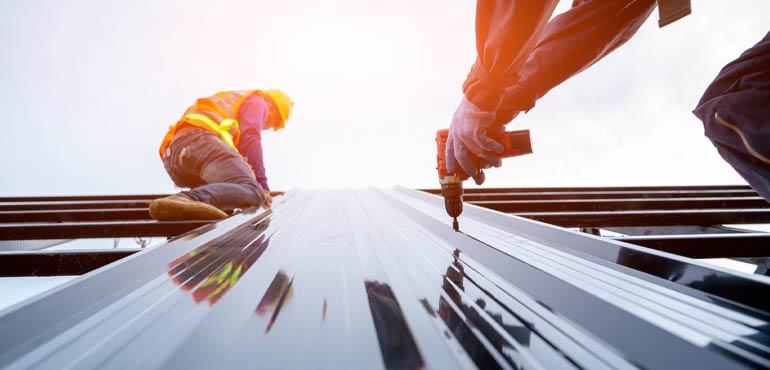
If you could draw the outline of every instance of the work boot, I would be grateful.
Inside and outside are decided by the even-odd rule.
[[[209,204],[202,202],[193,200],[181,194],[176,194],[167,197],[155,199],[149,204],[149,213],[153,219],[161,221],[188,220],[217,220],[225,218],[229,216],[223,211]]]

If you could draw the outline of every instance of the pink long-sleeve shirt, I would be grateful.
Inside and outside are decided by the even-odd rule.
[[[268,118],[269,106],[267,100],[258,94],[251,94],[242,104],[238,112],[237,117],[240,129],[240,140],[237,149],[246,159],[254,171],[257,181],[264,190],[269,190],[263,159],[263,152],[261,142],[261,132],[264,128]]]

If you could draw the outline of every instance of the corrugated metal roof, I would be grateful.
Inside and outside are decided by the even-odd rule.
[[[686,258],[584,234],[468,205],[461,219],[461,233],[452,232],[440,198],[414,190],[368,190],[292,191],[280,200],[272,212],[249,211],[203,227],[89,273],[43,295],[0,312],[0,367],[11,369],[109,368],[176,369],[236,368],[241,369],[379,369],[515,369],[687,369],[770,368],[768,279],[718,270]]]

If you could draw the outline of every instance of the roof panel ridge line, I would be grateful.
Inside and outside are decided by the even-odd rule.
[[[427,318],[421,314],[427,313],[419,300],[421,296],[419,291],[412,285],[410,279],[406,278],[407,273],[396,260],[385,241],[388,236],[376,227],[379,223],[384,222],[373,207],[369,207],[373,189],[352,191],[357,207],[353,207],[361,214],[359,225],[365,228],[366,232],[371,238],[372,234],[381,236],[373,239],[373,250],[384,273],[392,287],[393,292],[401,306],[418,347],[426,360],[426,365],[430,368],[442,369],[447,368],[461,368],[468,369],[468,363],[461,358],[457,358],[458,354],[449,350],[449,346],[442,346],[441,343],[446,343],[442,333],[437,329],[433,318]],[[441,363],[436,363],[437,358],[429,355],[442,352]],[[451,362],[446,359],[451,358],[457,362]]]
[[[487,227],[497,229],[500,233],[508,234],[520,240],[525,240],[528,242],[533,242],[539,244],[543,244],[540,242],[535,240],[531,240],[511,232],[491,225],[487,225],[469,217],[469,222],[477,222]],[[553,249],[555,253],[560,253],[562,257],[570,261],[577,262],[578,264],[583,263],[593,263],[578,256],[563,252],[557,249]],[[429,213],[423,210],[423,212],[432,216],[432,217],[440,220],[440,218],[436,215],[441,213],[440,208],[434,204],[430,205],[426,204],[426,206],[432,207],[432,211]],[[604,268],[610,273],[614,273],[616,277],[625,278],[634,278],[631,276],[625,275],[611,269],[606,269],[606,266],[597,265],[593,266]],[[494,211],[492,210],[482,209],[485,211]]]
[[[674,298],[680,300],[685,300],[690,304],[699,304],[707,307],[711,311],[719,312],[723,315],[730,313],[734,320],[750,323],[755,326],[765,325],[768,321],[759,320],[753,317],[745,315],[714,305],[709,302],[702,301],[644,280],[637,279],[631,276],[579,257],[553,248],[554,257],[558,257],[559,259],[600,269],[603,273],[608,274],[627,282],[635,282],[641,284],[658,292],[671,293],[670,298]],[[483,224],[484,226],[494,230],[498,230],[496,235],[509,234],[506,230]],[[522,238],[511,233],[511,237],[530,243],[535,243],[547,247],[541,243]],[[437,213],[442,213],[434,206],[434,212],[430,213],[437,219]],[[542,252],[532,248],[532,252],[545,257]],[[471,218],[468,222],[478,222]],[[503,240],[502,243],[509,243],[509,240]],[[519,245],[527,250],[526,245]]]
[[[601,338],[597,338],[591,333],[585,332],[586,336],[595,340],[590,350],[594,352],[612,353],[616,353],[617,359],[621,365],[626,364],[621,367],[634,367],[626,361],[629,361],[623,353],[617,354],[617,349]],[[451,239],[458,239],[454,244],[458,245],[471,244],[477,245],[480,250],[496,251],[498,253],[502,253],[477,240],[470,238],[463,238],[463,235],[455,233],[447,226],[443,238],[451,237]],[[413,211],[411,217],[415,219],[419,217],[430,223],[435,224],[437,229],[440,222],[432,217],[415,208],[413,203],[410,203],[403,199],[397,202],[400,207],[408,208]],[[537,302],[537,307],[542,310],[547,303],[542,302],[536,297],[530,297]],[[476,259],[473,254],[468,254],[469,251],[462,250],[465,258],[470,257],[472,261]],[[576,324],[579,332],[583,332],[585,328]],[[550,310],[554,310],[559,311],[556,307],[545,306]],[[532,292],[525,292],[523,293],[529,297]],[[509,280],[509,283],[515,286],[515,282]],[[395,197],[397,195],[390,194],[386,196]],[[506,277],[501,277],[504,281],[508,281]],[[512,261],[519,261],[509,256]],[[498,273],[499,271],[493,269],[493,272]],[[568,318],[566,322],[572,322]],[[523,261],[518,263],[524,265]],[[463,244],[460,239],[464,240]]]
[[[753,323],[754,326],[767,325],[767,323],[748,317],[739,323],[715,313],[707,307],[698,307],[699,312],[692,312],[692,317],[688,316],[687,307],[681,306],[688,303],[679,295],[666,295],[653,290],[633,292],[625,282],[633,284],[634,280],[628,280],[623,277],[602,272],[602,265],[585,265],[598,273],[614,277],[610,279],[606,279],[583,272],[580,268],[574,266],[574,262],[582,262],[568,256],[559,256],[559,250],[553,250],[554,258],[550,258],[536,249],[529,248],[524,243],[514,245],[520,248],[514,251],[513,256],[527,261],[534,266],[547,266],[542,269],[581,289],[601,297],[609,302],[625,302],[635,305],[636,309],[642,309],[653,324],[660,325],[660,319],[672,322],[661,326],[664,330],[670,330],[674,327],[679,326],[686,330],[700,333],[725,342],[723,345],[728,346],[730,351],[743,353],[747,357],[752,357],[758,363],[765,361],[756,355],[767,356],[770,352],[770,348],[760,343],[767,341],[768,336],[754,328],[749,328],[748,323]],[[729,342],[741,342],[753,349],[750,353],[730,344]],[[648,293],[657,294],[663,299],[671,301],[670,305],[650,297]],[[743,339],[747,335],[758,335],[755,341]],[[492,239],[503,234],[486,234]],[[501,240],[499,244],[513,244],[506,240]],[[486,241],[483,235],[479,240]],[[640,286],[645,286],[642,280]],[[680,309],[673,307],[678,305]]]
[[[634,249],[645,253],[662,256],[671,259],[673,259],[712,270],[717,270],[732,275],[736,275],[742,278],[751,280],[770,286],[770,280],[766,277],[729,270],[724,268],[703,263],[697,260],[686,257],[633,244],[571,230],[540,221],[530,219],[507,213],[474,205],[466,202],[467,209],[481,213],[492,213],[499,217],[499,220],[504,220],[509,222],[524,223],[535,225],[554,230],[559,230],[564,231],[574,236],[613,244],[625,248]],[[604,212],[601,211],[597,212],[543,212],[546,213],[563,213],[567,214],[584,213],[643,213],[647,211],[620,211]],[[403,187],[400,189],[404,194],[420,198],[425,197],[425,194]],[[761,209],[750,209],[730,210],[730,212],[761,211],[768,211],[762,207]],[[664,213],[680,211],[661,210],[656,212]],[[687,210],[687,212],[693,212],[706,211],[708,210]],[[434,197],[441,199],[438,195]]]
[[[661,349],[664,348],[669,348],[669,351],[674,351],[674,348],[678,348],[675,352],[678,354],[682,354],[685,352],[691,352],[695,351],[700,353],[698,356],[702,362],[707,356],[712,359],[708,361],[715,361],[719,358],[722,358],[718,361],[726,361],[729,357],[733,362],[737,358],[741,358],[742,361],[749,360],[749,358],[753,358],[753,360],[760,360],[754,363],[760,363],[763,361],[758,356],[748,353],[737,354],[741,351],[732,351],[731,356],[723,357],[717,356],[717,352],[701,352],[700,348],[702,348],[700,341],[694,341],[696,342],[688,341],[690,347],[671,339],[672,338],[681,338],[679,336],[669,332],[670,338],[663,337],[659,338],[662,340],[664,339],[670,341],[668,345],[662,347],[662,341],[656,345]],[[602,300],[597,301],[598,297],[592,300],[586,300],[586,304],[591,301],[595,308],[608,314],[618,316],[625,316],[619,313],[625,311],[627,315],[636,319],[635,321],[638,329],[645,331],[650,335],[655,332],[658,331],[656,335],[668,332],[658,325],[653,325],[649,322],[642,324],[647,321],[636,315],[623,309],[622,307],[609,302],[604,301],[605,303],[601,304],[596,304]],[[416,221],[418,216],[426,219],[425,222],[430,222],[435,224],[435,228],[443,230],[446,237],[450,237],[456,235],[448,230],[448,226],[442,229],[439,224],[441,222],[428,214],[424,214],[416,209],[414,205],[404,202],[400,204],[400,206],[414,211],[412,216]],[[636,353],[639,354],[639,348],[626,342],[618,348],[624,348],[632,353]],[[655,363],[657,361],[646,358],[638,357],[635,361],[641,361],[643,360],[649,364]],[[567,312],[572,312],[572,315],[576,315],[575,318],[581,317],[580,313],[573,310],[567,310]],[[437,212],[435,213],[440,213],[440,207],[434,204],[431,208]],[[550,299],[554,299],[554,295],[549,292],[546,296],[550,295]],[[594,294],[589,294],[587,292],[582,295],[586,297]],[[569,305],[561,306],[561,309],[569,308]],[[523,281],[520,277],[516,277],[520,283]],[[482,252],[483,254],[483,247],[475,253]],[[532,287],[532,283],[527,283],[531,289]],[[533,265],[527,265],[531,268],[535,268]],[[517,261],[515,258],[509,261]],[[562,284],[566,284],[566,281],[562,281]],[[593,327],[590,329],[597,329],[599,328]],[[459,240],[458,240],[457,244],[461,244]],[[734,356],[743,356],[741,357],[732,357]],[[600,330],[597,332],[601,332],[604,330]],[[609,333],[605,333],[605,335],[609,335]],[[459,239],[459,236],[454,238]],[[542,287],[537,287],[541,290]],[[583,318],[579,320],[586,320]],[[727,361],[723,364],[726,365]],[[541,271],[538,268],[537,271]],[[516,274],[520,275],[522,274],[518,273]],[[612,343],[616,343],[614,340]],[[671,359],[671,357],[665,357]],[[734,366],[737,363],[733,363]]]
[[[251,217],[255,212],[247,212],[246,214],[250,216],[245,218],[245,222],[240,222],[239,225],[231,229],[225,230],[228,232],[235,230],[238,230],[248,225],[249,227],[253,226],[255,218]],[[221,233],[216,237],[211,240],[219,240],[220,237],[227,236],[221,241],[228,240],[229,234],[225,233]],[[279,209],[276,213],[262,212],[262,215],[274,215],[277,213],[281,213],[283,209]],[[146,285],[139,287],[139,289],[143,289],[148,286]],[[102,310],[97,313],[97,315],[101,314],[105,310]],[[257,221],[263,221],[265,218],[261,218]],[[135,290],[128,294],[130,295],[136,292]],[[40,349],[37,349],[33,352],[40,352]],[[87,319],[93,318],[95,316],[91,316]],[[165,275],[165,271],[164,269],[163,275]],[[82,323],[77,326],[79,328]],[[43,345],[47,347],[47,343]],[[259,232],[262,234],[264,233],[261,231]]]
[[[710,292],[708,287],[686,286],[670,281],[660,282],[672,288],[671,284],[679,285],[678,290],[692,293],[694,288],[701,300],[717,300],[734,309],[740,309],[765,320],[770,319],[770,302],[759,298],[770,296],[770,279],[760,276],[730,271],[712,266],[689,258],[632,244],[586,234],[545,223],[520,217],[466,203],[463,217],[474,217],[507,230],[514,230],[519,234],[528,238],[563,250],[569,253],[599,260],[605,260],[605,264],[629,268],[622,265],[616,265],[615,257],[618,252],[608,253],[614,250],[630,250],[672,263],[678,264],[703,276],[715,276],[721,278],[734,278],[743,283],[745,289],[752,289],[753,293],[744,294],[739,291],[721,291],[722,296]],[[440,196],[397,186],[397,191],[408,196],[431,203],[439,208],[443,202]],[[633,273],[639,276],[649,274],[640,270]],[[613,259],[607,259],[611,255]]]
[[[382,212],[382,219],[391,225],[391,228],[401,235],[402,242],[393,242],[392,249],[399,249],[402,253],[406,250],[413,250],[424,258],[418,261],[425,260],[422,264],[414,262],[422,266],[418,269],[424,276],[429,268],[441,276],[441,272],[438,268],[408,235],[419,234],[438,244],[439,240],[428,234],[426,230],[419,228],[414,224],[396,217],[387,217],[391,214],[400,214],[399,210],[390,206],[386,200],[391,199],[382,191],[377,191],[376,201],[372,200],[373,204],[377,203],[380,205],[372,208]],[[506,339],[511,346],[518,352],[523,360],[518,364],[524,368],[542,368],[542,363],[533,357],[532,352],[516,340],[495,320],[466,293],[450,280],[451,285],[459,295],[467,300],[469,306],[474,308],[479,316],[485,319],[486,323],[496,330],[501,337]],[[457,306],[445,292],[440,293],[446,299],[448,304],[456,311],[460,317],[466,317],[465,313]],[[573,366],[578,366],[562,354],[558,353],[564,362],[559,367],[568,366],[565,362],[569,362]],[[592,363],[592,368],[611,368],[603,366],[609,364],[600,361]],[[544,338],[540,333],[534,332],[540,338]],[[512,315],[512,320],[519,320],[516,316]],[[410,244],[406,247],[398,247],[403,244]],[[409,258],[405,257],[404,261],[413,261]],[[395,201],[402,201],[399,199],[391,198]],[[555,348],[551,347],[555,351],[562,351]],[[385,213],[385,209],[389,209],[389,213]],[[423,263],[431,267],[423,267]],[[486,296],[491,300],[495,297]],[[480,286],[478,289],[483,290]],[[525,325],[522,321],[521,325]]]
[[[595,270],[605,276],[610,276],[618,282],[627,283],[634,283],[633,277],[627,276],[605,267],[555,249],[551,250],[540,250],[529,247],[528,243],[534,243],[543,247],[548,248],[547,246],[509,233],[504,230],[495,228],[491,226],[482,224],[472,219],[468,219],[466,228],[475,231],[471,236],[466,229],[466,234],[480,241],[491,245],[502,235],[509,235],[522,243],[514,245],[520,249],[510,249],[515,247],[508,238],[500,240],[494,247],[504,253],[525,261],[531,265],[545,264],[548,268],[542,270],[546,271],[550,269],[560,272],[552,275],[559,277],[563,274],[585,273],[580,269],[573,266],[584,266]],[[591,278],[601,284],[606,284],[620,291],[629,292],[618,284],[613,284],[586,273],[587,278]],[[421,210],[436,219],[441,216],[440,211],[431,209],[430,213],[426,210]],[[491,230],[483,233],[480,231],[482,227]],[[546,255],[544,251],[549,251],[555,255]],[[573,279],[561,279],[570,283]],[[669,299],[674,299],[679,296],[665,297]],[[661,294],[661,292],[650,291],[655,294]],[[638,280],[639,283],[647,283],[642,280]],[[499,248],[498,243],[506,248]]]
[[[609,350],[601,340],[579,329],[572,330],[569,321],[561,322],[565,318],[555,317],[546,320],[547,315],[537,311],[543,307],[541,303],[537,302],[524,291],[519,292],[525,296],[520,297],[501,287],[510,284],[512,284],[492,270],[487,271],[502,280],[493,284],[507,293],[513,299],[537,316],[547,321],[549,325],[554,326],[563,335],[576,343],[580,351],[585,351],[600,360],[600,363],[593,363],[589,366],[585,362],[582,366],[593,368],[605,363],[614,368],[625,369],[637,368],[613,350]],[[416,208],[414,202],[409,202],[407,198],[396,191],[377,191],[377,195],[394,208],[396,204],[402,207],[406,207],[425,217],[431,218],[434,222],[439,222]],[[459,259],[465,264],[472,263],[482,264],[463,252]],[[578,358],[586,359],[586,355],[580,355],[572,352],[568,355],[574,360]],[[547,341],[552,342],[556,338],[548,337]],[[423,202],[418,200],[417,204],[423,205]],[[538,332],[541,337],[545,338],[542,333]],[[555,320],[561,323],[550,323]],[[482,243],[474,239],[474,243]],[[488,280],[491,276],[485,276]],[[510,288],[518,291],[518,288]],[[566,350],[560,346],[560,350]],[[402,210],[398,211],[404,214]]]
[[[221,367],[231,357],[234,341],[243,333],[237,329],[237,325],[247,321],[259,301],[252,302],[254,306],[244,310],[241,306],[243,302],[255,297],[262,297],[271,283],[270,279],[258,279],[264,276],[270,276],[284,268],[274,255],[275,249],[267,248],[257,262],[263,267],[269,262],[269,271],[253,266],[240,276],[237,282],[205,316],[195,323],[190,333],[173,346],[165,349],[165,356],[157,358],[150,368],[169,368],[180,367],[214,368]],[[280,251],[287,253],[293,258],[298,258],[296,244],[282,239],[284,235],[290,240],[296,235],[291,233],[290,225],[301,224],[312,219],[313,211],[319,207],[320,198],[315,191],[304,191],[297,196],[290,198],[285,202],[273,206],[280,209],[288,208],[280,219],[272,220],[267,229],[275,229],[269,234],[270,244],[285,243],[290,247]],[[207,333],[214,330],[222,331],[228,329],[238,334],[207,345],[213,353],[225,354],[224,357],[213,357],[198,358],[195,351],[208,341]]]
[[[162,247],[167,249],[182,244],[186,241],[190,241],[203,235],[198,228],[179,235],[163,243],[156,244],[140,250],[141,251],[121,259],[111,264],[89,272],[81,276],[80,279],[74,279],[67,282],[29,299],[18,303],[3,310],[0,310],[0,323],[15,305],[24,306],[31,304],[35,301],[44,299],[48,296],[77,284],[86,277],[98,274],[105,270],[109,270],[122,265],[131,263],[135,259],[148,254]],[[258,213],[254,218],[262,218],[266,217],[266,213]],[[250,216],[248,220],[240,220],[244,223],[253,220]]]
[[[739,321],[743,324],[750,326],[763,326],[767,324],[765,321],[758,320],[752,317],[743,315],[737,312],[725,310],[726,309],[703,302],[677,292],[671,291],[671,293],[676,293],[679,295],[669,297],[675,299],[689,298],[696,301],[695,303],[708,304],[707,310],[704,312],[710,312],[724,317],[725,314],[733,320]],[[752,357],[760,363],[763,361],[757,356],[762,356],[767,354],[768,348],[760,343],[765,341],[763,339],[757,338],[756,342],[751,341],[743,343],[753,348],[752,353],[740,350],[738,347],[732,346],[731,347],[733,351],[742,352],[747,357]],[[730,333],[717,327],[704,327],[704,333],[709,333],[717,337],[723,337],[727,335],[734,339],[735,339],[737,335],[738,341],[741,341],[741,331]],[[430,205],[430,214],[439,220],[443,213],[443,209],[435,205]],[[561,253],[569,259],[575,259],[575,257],[560,251],[554,250],[557,253]],[[506,233],[501,229],[496,229],[499,230],[489,235],[503,235],[499,233]],[[760,337],[765,337],[767,335],[752,329],[751,329],[753,333],[761,334]],[[621,278],[633,278],[630,276],[620,275]],[[476,222],[472,219],[468,219],[467,223]],[[483,225],[486,228],[495,229],[491,226]],[[658,288],[657,284],[653,286],[653,288]],[[409,204],[414,208],[414,203]],[[701,320],[701,323],[706,323],[706,321]],[[614,272],[610,268],[610,273]],[[623,289],[622,287],[618,287],[618,289]],[[596,267],[604,267],[600,265]],[[693,303],[692,301],[688,301],[689,303]],[[466,227],[472,227],[470,225]],[[723,335],[719,333],[725,333]]]
[[[381,200],[371,194],[380,190],[374,187],[366,197],[366,201],[361,202],[367,204],[367,209],[372,209],[371,213],[377,217],[381,222],[372,223],[372,227],[381,238],[386,246],[389,253],[395,256],[394,246],[399,243],[386,241],[400,236],[399,240],[412,243],[404,237],[396,226],[389,220],[399,213],[387,205],[381,203]],[[474,336],[501,367],[509,368],[507,362],[503,359],[501,354],[490,346],[485,337],[477,332],[472,332]],[[424,300],[428,298],[420,280],[418,281],[403,264],[398,264],[404,268],[404,275],[409,277],[408,280],[415,284],[415,291],[424,295]],[[439,331],[446,330],[446,324],[440,321],[434,314],[439,311],[431,305],[434,327]],[[467,321],[463,312],[442,292],[442,297],[445,298],[455,314]],[[449,344],[454,345],[456,341],[463,353],[467,353],[460,344],[456,336],[452,336]],[[385,224],[389,225],[388,229],[393,229],[395,233],[387,233],[382,230],[385,226]],[[535,362],[530,365],[535,366]],[[386,213],[387,208],[390,212]]]
[[[158,274],[150,272],[155,266],[164,269],[166,260],[170,261],[186,253],[202,244],[222,236],[226,232],[251,222],[256,218],[266,217],[267,212],[257,210],[254,212],[242,213],[218,222],[216,227],[203,227],[181,235],[165,243],[152,247],[112,264],[90,272],[81,277],[67,282],[42,294],[18,303],[0,311],[0,331],[10,330],[18,334],[9,345],[2,345],[5,340],[11,338],[0,336],[0,366],[9,363],[13,357],[20,355],[62,333],[98,311],[113,303],[130,292],[130,288],[143,281],[148,281]],[[79,296],[78,305],[70,305],[68,310],[62,310],[61,306],[52,302],[61,300],[72,301],[73,296]],[[105,287],[110,294],[104,295],[94,294],[92,289],[97,286]],[[123,287],[113,285],[117,277],[123,283]],[[111,286],[100,285],[103,281]],[[32,322],[36,325],[25,325]]]

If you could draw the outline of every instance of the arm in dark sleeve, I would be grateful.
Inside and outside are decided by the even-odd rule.
[[[557,4],[558,0],[535,1],[531,0],[478,0],[476,14],[476,35],[477,59],[463,86],[463,92],[472,103],[485,110],[494,110],[499,104],[503,91],[517,80],[519,69],[527,58],[537,42]]]
[[[254,171],[257,181],[264,190],[269,191],[263,160],[263,152],[261,142],[261,134],[258,130],[252,129],[248,129],[241,133],[241,138],[238,147],[239,152],[245,157],[247,161]]]
[[[504,92],[502,100],[496,112],[496,121],[503,124],[509,122],[518,112],[530,110],[539,98],[569,78],[591,66],[630,39],[639,29],[655,8],[656,0],[629,0],[623,1],[575,0],[572,9],[556,17],[549,22],[542,36],[520,69],[518,81]]]

